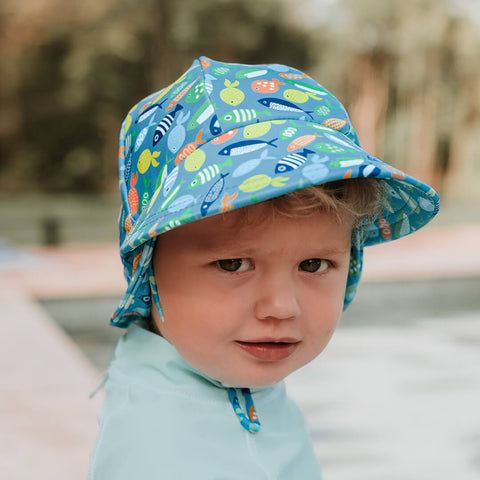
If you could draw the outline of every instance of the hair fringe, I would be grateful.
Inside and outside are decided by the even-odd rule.
[[[376,214],[376,210],[383,197],[383,180],[371,178],[353,178],[355,179],[340,180],[312,186],[261,202],[271,208],[264,210],[264,217],[277,214],[291,218],[309,217],[319,211],[335,213],[339,222],[347,216],[352,219],[354,228],[366,221],[372,221]],[[240,218],[236,221],[250,223],[250,209],[245,207],[238,210],[243,213]]]

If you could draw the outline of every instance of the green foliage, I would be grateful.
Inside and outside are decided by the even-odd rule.
[[[72,8],[66,18],[53,15],[50,24],[48,7],[44,17],[38,19],[38,27],[43,33],[34,42],[26,41],[20,45],[15,59],[17,74],[10,93],[16,99],[15,108],[19,118],[16,128],[7,133],[0,131],[0,169],[3,180],[0,184],[1,189],[38,189],[49,192],[97,192],[116,186],[116,145],[120,123],[130,107],[149,93],[168,85],[200,55],[240,62],[260,62],[271,61],[295,64],[304,68],[306,34],[287,26],[277,2],[269,0],[263,2],[207,0],[172,0],[135,2],[124,0],[119,2],[106,2],[102,9],[85,2],[79,8],[92,10],[88,15]]]

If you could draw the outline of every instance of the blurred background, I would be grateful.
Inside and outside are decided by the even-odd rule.
[[[441,194],[442,212],[423,232],[367,255],[365,282],[323,363],[314,363],[291,380],[291,387],[311,422],[316,448],[328,479],[428,479],[450,475],[461,480],[480,478],[480,420],[477,407],[480,390],[480,210],[480,4],[478,0],[147,0],[82,0],[1,0],[0,9],[0,282],[4,309],[1,369],[3,381],[0,415],[8,429],[0,429],[0,478],[21,479],[35,471],[42,478],[84,478],[96,431],[94,417],[101,399],[87,400],[108,364],[115,339],[123,332],[108,326],[108,318],[124,287],[116,246],[119,203],[116,167],[118,132],[125,114],[140,99],[174,81],[199,55],[239,63],[286,63],[307,72],[335,94],[346,106],[364,149],[432,185]],[[328,395],[313,378],[329,382]]]

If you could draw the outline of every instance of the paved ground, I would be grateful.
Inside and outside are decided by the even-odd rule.
[[[428,480],[439,479],[478,480],[480,476],[480,416],[478,407],[480,396],[480,310],[476,314],[455,316],[447,319],[424,318],[404,326],[365,325],[338,329],[327,351],[304,369],[289,379],[290,390],[298,400],[308,418],[317,454],[321,460],[326,480]]]
[[[480,474],[480,424],[477,405],[480,392],[479,364],[480,320],[478,311],[443,319],[421,318],[409,326],[350,325],[339,331],[324,357],[290,379],[292,393],[299,399],[311,423],[317,451],[325,467],[326,478],[330,480],[419,480],[436,478],[477,479]],[[0,345],[0,476],[10,480],[39,479],[84,479],[96,431],[96,414],[102,394],[89,401],[88,396],[102,376],[87,360],[80,349],[45,312],[35,299],[119,296],[124,286],[115,244],[70,246],[59,249],[34,248],[18,251],[0,247],[0,293],[4,322]],[[383,286],[388,281],[401,279],[405,281],[443,277],[480,278],[480,225],[460,224],[453,228],[429,228],[401,241],[367,250],[365,280]]]

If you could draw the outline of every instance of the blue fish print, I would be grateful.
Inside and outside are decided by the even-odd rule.
[[[239,177],[245,175],[256,168],[260,164],[262,160],[273,160],[277,157],[273,156],[268,156],[268,149],[264,149],[259,158],[252,159],[245,162],[241,164],[233,171],[232,176],[233,178]]]
[[[136,123],[141,123],[152,115],[154,114],[156,109],[159,108],[159,105],[153,105],[144,110],[144,111],[136,121]]]
[[[321,157],[316,153],[310,160],[311,163],[303,168],[302,175],[313,183],[317,183],[323,179],[329,174],[329,169],[327,163],[330,159],[328,155]]]
[[[210,94],[213,90],[213,81],[216,81],[217,79],[217,78],[210,74],[205,74],[205,87],[208,94]]]
[[[162,191],[164,198],[168,195],[176,181],[178,175],[179,169],[177,165],[168,175],[165,180],[165,183],[163,187],[163,191]]]
[[[207,212],[210,207],[218,198],[221,194],[224,188],[225,182],[225,178],[229,173],[225,174],[221,174],[220,178],[212,185],[204,199],[200,209],[202,216],[206,216]]]
[[[287,66],[282,64],[269,64],[268,67],[270,69],[280,73],[284,72],[288,72],[290,69],[291,68]]]
[[[217,115],[215,114],[212,118],[210,122],[209,128],[212,135],[215,136],[219,136],[222,131]]]
[[[300,108],[295,104],[286,100],[274,97],[266,97],[268,98],[263,98],[257,101],[261,104],[273,110],[284,112],[302,112],[311,117],[311,111],[306,111]]]
[[[264,147],[267,145],[270,145],[274,147],[277,147],[274,142],[278,140],[278,137],[270,141],[256,140],[247,140],[235,143],[228,146],[219,151],[219,155],[227,155],[236,156],[246,154],[255,151]]]
[[[177,125],[171,129],[167,139],[167,145],[171,153],[177,153],[180,148],[183,144],[185,139],[186,133],[185,127],[182,125],[187,121],[190,116],[190,112],[189,111],[185,117],[181,111],[177,118]]]
[[[359,167],[359,177],[373,177],[377,176],[381,174],[381,170],[379,168],[372,165],[363,165]]]
[[[143,111],[135,122],[136,123],[141,123],[155,113],[157,108],[162,108],[163,103],[167,100],[166,99],[160,103],[156,103],[149,106]]]
[[[277,164],[275,169],[275,173],[282,173],[288,171],[294,170],[300,166],[304,164],[307,159],[308,154],[315,153],[311,150],[305,149],[301,152],[292,153],[282,158]]]
[[[356,145],[340,139],[335,136],[330,134],[331,133],[324,133],[324,136],[328,139],[349,149],[356,150],[361,150]]]
[[[168,212],[172,213],[186,209],[191,204],[196,202],[196,198],[192,195],[188,195],[188,194],[175,199],[170,205],[168,208]]]
[[[155,120],[155,115],[153,115],[148,125],[142,129],[140,133],[136,139],[134,149],[134,153],[135,151],[136,153],[143,143],[150,127],[154,124]]]
[[[167,132],[171,126],[174,120],[176,113],[184,107],[180,104],[177,104],[174,110],[163,118],[158,125],[155,132],[153,139],[153,146],[155,146],[163,137]]]

